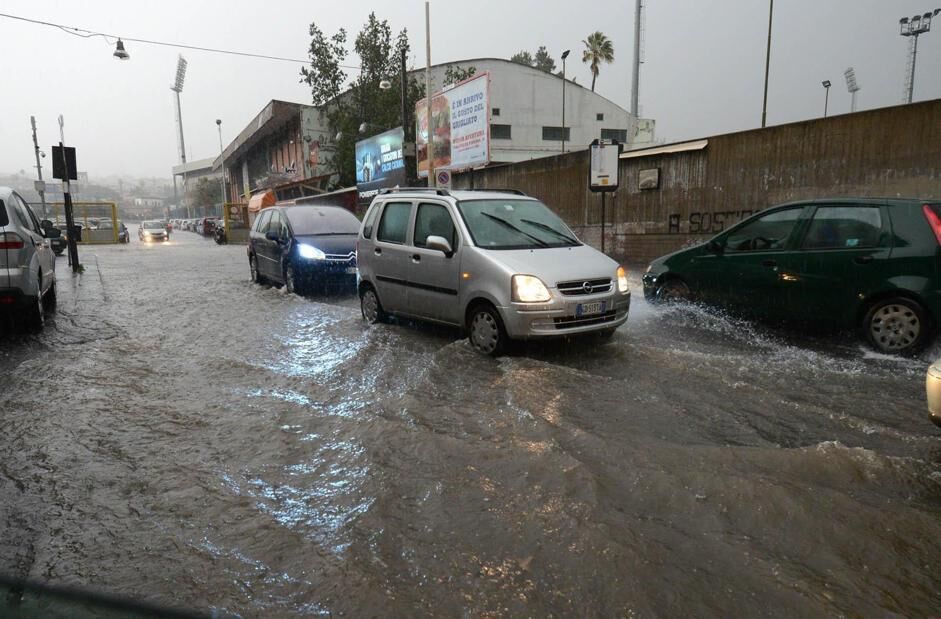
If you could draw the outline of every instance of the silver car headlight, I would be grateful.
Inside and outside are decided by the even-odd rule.
[[[529,275],[514,275],[512,278],[512,299],[517,302],[532,303],[548,302],[552,299],[548,289],[542,281],[537,277]]]
[[[617,275],[618,289],[620,293],[627,293],[629,289],[626,270],[620,265],[617,270]]]

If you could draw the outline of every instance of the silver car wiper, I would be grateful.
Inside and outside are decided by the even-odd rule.
[[[481,214],[504,225],[512,230],[529,238],[536,242],[539,245],[543,247],[549,247],[548,243],[539,238],[524,231],[505,219],[498,217],[486,212],[482,212]]]
[[[528,219],[522,219],[521,217],[520,221],[537,227],[552,233],[575,245],[579,244],[577,240],[558,230],[544,223]]]

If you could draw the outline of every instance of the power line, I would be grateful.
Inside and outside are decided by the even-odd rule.
[[[9,14],[0,13],[0,17],[12,19],[59,29],[66,33],[84,38],[89,38],[97,36],[116,39],[120,38],[124,41],[200,51],[238,56],[296,63],[307,64],[310,60],[305,60],[230,50],[197,46],[146,39],[134,38],[92,31],[86,29],[43,21]],[[360,66],[338,65],[342,68],[356,70],[361,70]]]

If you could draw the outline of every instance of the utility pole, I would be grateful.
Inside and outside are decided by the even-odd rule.
[[[184,138],[180,96],[183,89],[187,65],[185,58],[181,54],[178,58],[178,64],[174,83],[170,88],[175,94],[176,101],[179,137],[180,154],[181,162],[183,164],[183,201],[186,205],[187,216],[191,218],[190,207],[187,200],[186,175],[186,171],[185,167],[186,161],[185,145]]]
[[[635,11],[634,46],[634,58],[632,80],[631,113],[635,120],[639,117],[639,76],[641,60],[641,30],[642,8],[642,0],[636,0]]]
[[[425,74],[426,94],[427,142],[428,172],[428,187],[437,187],[434,166],[433,137],[432,110],[431,69],[430,17],[430,2],[426,0],[425,5],[426,27],[426,72]]]
[[[71,172],[66,151],[64,137],[64,119],[62,115],[59,115],[58,120],[60,128],[60,141],[58,149],[61,158],[62,170],[62,184],[64,196],[65,211],[67,230],[67,242],[69,258],[69,262],[74,273],[81,271],[77,248],[77,234],[74,221],[74,213],[70,190],[70,182]]]
[[[402,48],[400,58],[401,88],[401,111],[403,130],[403,159],[405,166],[406,185],[411,185],[415,174],[411,162],[414,158],[414,140],[412,136],[412,132],[409,121],[407,101],[407,89],[408,80],[406,62],[406,49]],[[410,156],[408,153],[410,148],[413,154]],[[412,143],[411,147],[407,146]]]
[[[40,155],[40,151],[37,139],[36,124],[35,117],[31,116],[32,137],[34,146],[36,161],[36,165],[38,180],[36,187],[41,199],[43,218],[48,219],[47,207],[45,197],[45,189],[42,174],[42,169]]]
[[[770,0],[768,33],[767,42],[767,48],[765,74],[764,85],[764,93],[762,113],[761,124],[762,128],[766,127],[767,110],[768,90],[771,47],[773,15],[773,0]]]
[[[222,171],[221,186],[222,203],[221,207],[223,211],[221,215],[225,216],[226,204],[226,199],[225,182],[226,172],[224,162],[224,153],[221,129],[222,120],[217,118],[216,122],[219,136],[220,154],[220,166]]]

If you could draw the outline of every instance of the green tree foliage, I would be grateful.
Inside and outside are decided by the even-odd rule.
[[[513,55],[509,60],[512,62],[535,68],[548,73],[552,73],[556,67],[555,61],[548,52],[546,46],[540,46],[534,55],[528,51],[522,50]]]
[[[220,202],[222,193],[221,179],[215,178],[202,177],[197,180],[194,188],[189,191],[190,197],[190,202],[193,206],[206,208],[211,207]]]
[[[533,58],[534,62],[533,66],[540,70],[551,74],[556,68],[556,62],[549,54],[545,46],[540,46],[535,54]]]
[[[452,65],[447,67],[445,74],[444,81],[444,85],[456,84],[472,77],[476,74],[476,67],[472,66],[466,68],[456,65]]]
[[[522,50],[511,56],[510,61],[516,63],[532,67],[535,62],[532,55],[529,51]]]
[[[339,177],[338,186],[345,187],[355,185],[355,142],[401,125],[401,53],[410,49],[407,30],[403,29],[394,37],[388,21],[378,19],[372,12],[354,40],[354,50],[359,59],[360,71],[352,80],[345,92],[340,91],[347,78],[340,65],[347,58],[345,46],[346,34],[342,29],[328,40],[315,25],[311,24],[311,67],[302,69],[302,80],[311,85],[313,103],[324,108],[330,133],[338,137],[332,145],[332,155],[325,155],[326,162]],[[406,105],[410,119],[409,126],[414,123],[413,111],[416,102],[424,96],[424,87],[413,78],[407,78],[406,91]],[[386,90],[379,86],[385,80],[392,86]],[[406,127],[406,140],[410,139],[410,127]]]
[[[588,36],[587,40],[582,40],[585,47],[583,54],[583,62],[590,64],[590,69],[592,76],[592,81],[591,90],[594,91],[595,87],[595,83],[600,70],[600,65],[602,62],[611,64],[614,60],[614,49],[613,44],[609,38],[600,31],[596,31]]]

